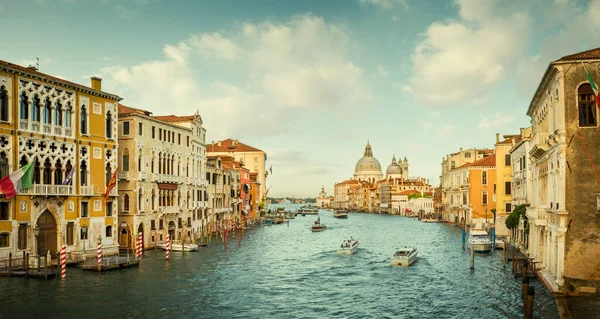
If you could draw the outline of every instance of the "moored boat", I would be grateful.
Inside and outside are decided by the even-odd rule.
[[[198,251],[200,247],[196,244],[189,243],[183,244],[179,242],[172,242],[171,245],[171,251],[189,252],[194,251]],[[161,249],[166,250],[166,243],[159,243],[158,245],[157,243],[157,248]]]
[[[488,234],[484,229],[480,228],[473,228],[470,232],[468,242],[468,244],[472,246],[475,252],[491,252],[491,241]]]
[[[343,210],[335,210],[333,216],[335,218],[346,219],[348,218],[348,214],[347,211]]]
[[[496,236],[495,243],[495,249],[504,249],[504,245],[506,241],[506,237],[504,236]]]
[[[338,254],[346,254],[350,255],[355,253],[357,249],[359,243],[358,240],[356,240],[352,238],[349,239],[351,240],[343,240],[341,244],[339,249],[337,251]]]
[[[392,266],[409,266],[416,261],[418,250],[415,248],[404,247],[397,250],[393,256],[392,255],[391,262]]]

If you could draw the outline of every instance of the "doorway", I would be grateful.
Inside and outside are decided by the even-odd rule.
[[[51,255],[55,256],[57,252],[57,224],[56,220],[52,214],[47,210],[42,213],[38,219],[37,224],[38,229],[39,227],[39,234],[37,237],[37,251],[38,255],[46,255],[49,250]]]

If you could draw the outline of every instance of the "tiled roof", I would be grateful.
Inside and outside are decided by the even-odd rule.
[[[512,144],[512,140],[510,139],[514,139],[514,142],[517,143],[521,140],[521,135],[517,134],[518,135],[503,135],[504,140],[501,141],[496,144]]]
[[[100,93],[109,96],[114,99],[119,101],[123,99],[118,96],[107,92],[95,90],[89,87],[79,84],[46,74],[38,71],[32,68],[26,67],[0,60],[0,66],[4,66],[4,67],[24,72],[36,76],[42,77],[47,79],[53,81],[82,90]]]
[[[152,113],[148,111],[131,107],[129,107],[119,103],[118,106],[118,114],[129,114],[133,113],[150,116]]]
[[[420,191],[414,190],[405,190],[407,191],[403,191],[397,194],[401,195],[407,195],[420,193]]]
[[[206,151],[210,153],[213,152],[264,152],[261,150],[232,139],[227,139],[216,143],[207,144]]]
[[[187,122],[195,120],[201,116],[197,115],[181,116],[171,115],[166,115],[162,116],[154,116],[152,117],[158,120],[170,123],[176,123]]]
[[[559,59],[555,62],[562,61],[585,60],[600,59],[600,47],[598,48],[592,49],[585,51],[565,56],[564,56]]]
[[[359,184],[359,181],[357,180],[348,180],[338,183],[338,185],[347,184]]]
[[[495,167],[496,165],[496,156],[492,155],[485,157],[477,161],[467,164],[465,165],[468,166],[473,167],[478,166],[482,166]]]

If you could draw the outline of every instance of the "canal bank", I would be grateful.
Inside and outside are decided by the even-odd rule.
[[[320,211],[321,221],[328,226],[328,231],[313,234],[309,228],[317,216],[298,216],[288,224],[254,228],[248,231],[240,247],[232,240],[225,251],[222,243],[213,242],[196,253],[171,253],[169,262],[164,261],[164,251],[146,251],[139,268],[103,273],[84,273],[81,269],[70,268],[66,280],[36,281],[17,278],[0,278],[4,289],[0,293],[3,300],[1,317],[69,317],[77,314],[92,318],[131,317],[232,318],[444,318],[456,317],[483,318],[517,318],[522,316],[520,282],[513,277],[509,267],[503,269],[502,251],[477,256],[475,271],[470,271],[468,251],[461,250],[461,229],[443,224],[424,223],[408,218],[384,215],[350,214],[349,219],[334,219],[331,212]],[[538,282],[532,281],[536,291],[535,315],[545,318],[558,318],[557,308],[553,299]],[[405,245],[418,247],[420,259],[410,268],[391,267],[389,262],[394,250]],[[341,240],[351,236],[360,240],[360,247],[356,255],[346,256],[334,254]]]

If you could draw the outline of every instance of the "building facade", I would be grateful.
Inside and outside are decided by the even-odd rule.
[[[328,208],[332,206],[333,198],[333,196],[327,196],[327,194],[325,191],[323,185],[321,191],[316,199],[316,206],[319,207],[324,208]]]
[[[508,235],[508,230],[505,223],[506,219],[513,209],[512,200],[512,161],[510,153],[510,149],[517,143],[520,141],[521,135],[503,135],[503,140],[500,139],[500,134],[496,133],[495,153],[496,159],[496,185],[494,191],[494,197],[496,212],[496,235]]]
[[[70,257],[82,253],[95,254],[98,241],[102,244],[106,253],[117,252],[118,199],[116,186],[105,196],[107,186],[117,168],[117,104],[120,97],[101,91],[101,78],[91,77],[91,88],[73,83],[39,72],[34,68],[26,68],[0,60],[0,174],[4,177],[33,161],[33,187],[20,190],[15,197],[9,199],[0,194],[0,258],[6,258],[9,253],[20,257],[25,251],[33,256],[51,254],[54,259],[61,246],[65,245]]]

